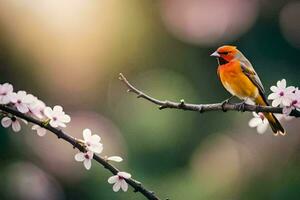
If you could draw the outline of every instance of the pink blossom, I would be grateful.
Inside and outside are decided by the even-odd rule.
[[[16,93],[12,93],[11,96],[11,101],[17,109],[18,111],[22,113],[26,113],[29,112],[29,108],[30,104],[34,102],[34,97],[33,95],[29,95],[24,91],[19,91]]]
[[[278,105],[285,106],[289,106],[292,100],[291,101],[291,96],[295,90],[295,87],[293,86],[286,87],[286,81],[285,79],[281,79],[283,80],[277,82],[277,86],[273,86],[270,88],[273,93],[271,93],[268,97],[268,99],[273,100],[272,102],[272,106],[275,107],[280,106]]]
[[[19,132],[21,130],[21,126],[20,121],[25,122],[23,123],[27,124],[27,121],[20,119],[17,118],[13,116],[14,117],[3,117],[1,121],[1,125],[6,128],[10,127],[11,126],[12,126],[12,130],[15,132]]]
[[[32,128],[32,130],[36,130],[37,131],[37,135],[41,136],[41,137],[45,135],[46,135],[47,130],[45,128],[41,127],[38,125],[33,125]]]
[[[13,87],[12,85],[8,83],[3,83],[5,84],[0,84],[0,104],[8,104],[10,102],[12,93],[13,93]]]
[[[268,121],[262,113],[258,113],[258,114],[254,112],[253,111],[253,116],[254,116],[249,122],[249,126],[254,128],[256,127],[258,133],[261,134],[262,134],[267,130],[269,123]]]
[[[86,145],[87,150],[92,151],[92,152],[100,154],[102,152],[103,148],[102,142],[101,144],[100,142],[101,138],[99,138],[101,137],[95,134],[93,136],[90,129],[84,129],[83,131],[83,135],[84,141]]]
[[[283,111],[284,114],[289,115],[292,111],[292,110],[296,109],[300,109],[300,91],[297,87],[295,91],[295,92],[290,95],[291,100],[290,105],[286,106],[284,106]]]
[[[113,184],[114,184],[113,186],[113,190],[114,192],[118,192],[120,189],[121,188],[125,193],[128,189],[128,185],[126,181],[124,180],[129,179],[131,178],[131,174],[130,174],[126,172],[118,172],[117,175],[112,176],[108,179],[108,183]]]
[[[79,162],[83,162],[85,168],[88,170],[91,168],[91,161],[93,158],[93,152],[89,151],[85,152],[80,152],[75,155],[75,160]]]
[[[50,122],[49,122],[51,126],[56,128],[59,127],[66,127],[66,123],[69,123],[71,120],[70,116],[64,113],[63,108],[60,106],[56,105],[52,110],[50,107],[46,107],[44,110],[44,113],[47,118],[50,119]]]

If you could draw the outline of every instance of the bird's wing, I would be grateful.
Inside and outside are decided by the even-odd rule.
[[[241,67],[243,72],[251,81],[259,90],[259,93],[264,96],[265,91],[263,86],[259,77],[252,66],[250,62],[248,60],[248,63],[245,63],[241,62]]]

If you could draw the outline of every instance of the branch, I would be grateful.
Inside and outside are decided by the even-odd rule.
[[[166,100],[164,101],[159,100],[152,97],[139,90],[132,85],[121,72],[119,75],[119,79],[125,84],[128,89],[127,92],[131,92],[136,94],[138,98],[142,98],[155,104],[158,105],[160,110],[168,108],[173,109],[185,110],[192,111],[200,112],[201,113],[209,111],[236,111],[263,112],[278,113],[282,114],[282,108],[278,107],[266,106],[253,105],[237,103],[235,104],[225,102],[225,103],[202,104],[190,104],[186,103],[183,99],[179,102],[174,102]],[[294,109],[289,116],[300,117],[300,111]]]
[[[73,146],[73,148],[76,148],[82,152],[86,150],[85,149],[80,143],[77,139],[59,129],[51,127],[51,126],[31,117],[20,112],[13,108],[4,105],[0,105],[0,110],[11,114],[20,118],[44,128],[56,135],[58,139],[62,139],[64,140]],[[144,187],[141,183],[131,178],[129,179],[124,179],[128,184],[134,188],[134,192],[139,192],[147,198],[147,199],[152,200],[161,200],[153,193],[155,192],[150,191]],[[119,171],[117,168],[112,165],[102,158],[94,154],[93,159],[103,166],[105,169],[109,170],[112,174],[116,175]]]

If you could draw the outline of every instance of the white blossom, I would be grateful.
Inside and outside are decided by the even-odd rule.
[[[253,112],[253,116],[254,116],[249,122],[249,126],[254,128],[255,126],[256,128],[258,133],[261,134],[262,134],[267,130],[269,122],[268,121],[263,114],[264,113],[257,113]]]
[[[113,190],[114,192],[118,192],[120,189],[121,188],[125,193],[128,189],[128,185],[126,181],[125,180],[125,179],[129,179],[131,178],[131,174],[130,174],[126,172],[118,172],[117,175],[112,176],[108,179],[108,183],[113,184],[114,184],[113,186]]]
[[[44,113],[47,118],[51,120],[50,121],[49,124],[53,127],[57,128],[58,127],[66,127],[65,123],[69,123],[71,120],[70,116],[64,113],[63,108],[60,106],[56,105],[52,110],[50,107],[46,107],[44,110]]]
[[[295,90],[295,87],[293,86],[286,87],[286,81],[285,79],[281,79],[283,80],[277,82],[277,86],[273,86],[270,88],[273,93],[271,93],[268,97],[268,99],[273,100],[272,102],[272,106],[275,107],[280,106],[278,105],[284,106],[288,106],[291,104],[292,100],[291,101],[291,96]]]
[[[33,95],[29,95],[24,91],[18,91],[17,93],[13,93],[9,96],[11,96],[11,101],[17,109],[18,111],[22,113],[26,113],[29,112],[29,108],[28,108],[30,104],[34,102],[34,97]]]
[[[32,130],[36,130],[38,135],[40,136],[44,136],[46,134],[47,130],[45,128],[41,127],[38,125],[33,125],[32,128]]]
[[[17,118],[13,116],[14,117],[3,117],[1,121],[1,125],[6,128],[10,127],[11,126],[12,126],[12,130],[15,132],[19,132],[21,130],[21,126],[20,121],[25,122],[23,123],[27,124],[27,121],[20,119]]]
[[[93,158],[93,153],[92,151],[88,151],[86,152],[80,152],[75,155],[75,160],[79,162],[83,162],[85,168],[88,170],[91,168],[91,161]]]
[[[8,104],[10,102],[12,93],[13,93],[13,87],[12,85],[8,83],[3,83],[5,84],[0,84],[0,104]]]
[[[100,144],[101,137],[95,134],[93,136],[90,129],[84,129],[83,131],[83,135],[84,141],[86,145],[87,150],[92,151],[92,152],[100,154],[102,152],[103,148],[103,144],[101,142]]]

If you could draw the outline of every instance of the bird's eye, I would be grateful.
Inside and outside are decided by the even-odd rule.
[[[218,53],[222,55],[226,55],[230,52],[220,52]]]

